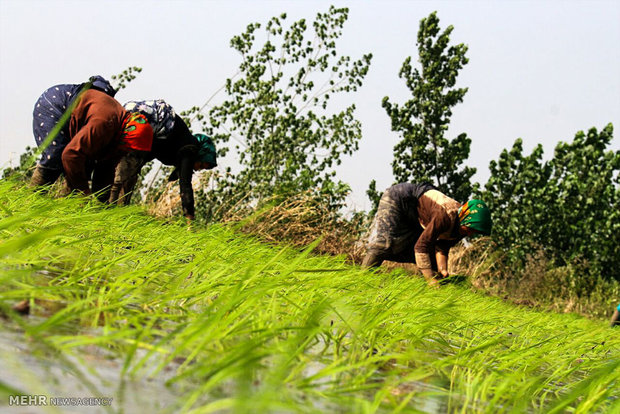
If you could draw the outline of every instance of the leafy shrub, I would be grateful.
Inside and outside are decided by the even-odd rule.
[[[586,133],[579,131],[572,143],[561,142],[556,146],[554,157],[546,163],[542,161],[543,150],[539,144],[528,157],[523,155],[522,141],[518,139],[510,151],[504,150],[497,161],[492,161],[490,165],[491,175],[481,195],[493,212],[494,226],[493,239],[506,254],[506,258],[510,263],[524,265],[540,248],[555,267],[576,266],[583,268],[589,277],[620,280],[620,151],[608,150],[613,137],[613,126],[609,124],[599,132],[593,127]]]
[[[458,245],[451,253],[450,268],[456,274],[467,275],[473,287],[517,304],[558,312],[572,312],[596,318],[608,318],[612,309],[617,305],[616,301],[620,294],[620,283],[600,276],[589,275],[589,266],[587,262],[576,262],[562,266],[558,266],[548,258],[545,250],[539,247],[526,255],[521,266],[516,267],[506,258],[507,254],[489,238],[477,239],[468,249]]]

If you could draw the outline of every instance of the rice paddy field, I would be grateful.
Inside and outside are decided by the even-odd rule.
[[[203,413],[228,412],[309,413],[443,413],[447,412],[516,413],[620,413],[620,331],[608,327],[606,321],[589,320],[575,315],[545,313],[514,306],[473,291],[465,281],[431,289],[419,278],[401,272],[369,271],[347,264],[343,258],[312,255],[312,244],[304,251],[263,243],[235,232],[231,226],[189,227],[184,221],[154,219],[137,208],[110,208],[79,198],[52,199],[7,180],[0,181],[0,364],[0,412]],[[44,404],[24,406],[14,403],[17,396],[45,396]],[[22,316],[11,309],[21,300],[28,300],[31,313]]]

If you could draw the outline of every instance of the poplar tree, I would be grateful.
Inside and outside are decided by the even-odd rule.
[[[394,148],[394,158],[392,163],[393,175],[396,182],[414,182],[427,181],[432,183],[449,196],[463,202],[469,197],[472,191],[470,180],[476,169],[462,165],[469,155],[471,141],[464,132],[450,140],[446,136],[452,114],[452,108],[462,101],[468,89],[455,87],[459,72],[468,61],[466,54],[468,48],[465,44],[449,45],[453,26],[448,26],[442,33],[436,12],[432,12],[428,17],[421,20],[417,36],[417,41],[419,68],[414,66],[411,57],[407,57],[403,63],[399,73],[413,97],[401,105],[394,103],[387,95],[382,102],[382,106],[391,120],[391,129],[399,133],[401,139]],[[370,186],[368,193],[372,201],[377,202],[379,198],[374,180]]]
[[[221,190],[228,189],[228,195],[260,200],[273,195],[317,189],[343,199],[349,186],[336,181],[333,167],[341,162],[341,157],[357,150],[361,134],[361,123],[355,118],[355,104],[351,104],[342,109],[333,109],[330,104],[331,98],[339,94],[357,91],[368,71],[372,56],[368,54],[356,60],[337,51],[337,44],[348,16],[348,9],[331,6],[327,12],[318,14],[312,23],[302,19],[287,25],[286,14],[274,17],[264,25],[257,23],[249,24],[244,32],[232,38],[230,46],[242,56],[238,76],[226,80],[225,91],[228,96],[224,102],[210,110],[208,120],[219,148],[227,147],[236,151],[241,168]]]

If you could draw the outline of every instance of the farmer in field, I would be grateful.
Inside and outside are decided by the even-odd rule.
[[[445,195],[428,183],[415,184],[409,183],[401,183],[388,188],[382,196],[375,217],[371,226],[367,251],[362,267],[378,267],[385,260],[407,263],[415,263],[431,286],[438,287],[438,280],[449,276],[447,267],[449,250],[462,238],[476,234],[490,235],[492,224],[490,211],[482,200],[471,200],[463,205]]]
[[[51,141],[55,150],[47,152],[45,157],[56,169],[61,164],[65,177],[68,191],[78,191],[84,194],[91,194],[111,187],[114,179],[115,167],[124,153],[135,151],[148,151],[152,148],[153,130],[146,118],[142,115],[128,112],[113,98],[107,93],[94,88],[81,90],[69,118],[67,131],[58,142]],[[33,176],[31,183],[35,185],[45,185],[59,176],[45,175],[48,171],[43,168],[37,168],[41,174]],[[100,201],[107,201],[110,195],[104,192],[99,195]],[[89,179],[92,170],[92,190],[89,186]],[[46,121],[41,120],[39,127],[43,127]],[[35,123],[38,116],[35,109]],[[57,122],[54,118],[51,122]]]
[[[81,91],[91,89],[103,92],[111,97],[115,97],[116,91],[107,80],[100,76],[92,76],[88,82],[77,84],[61,84],[50,87],[38,98],[33,111],[33,132],[37,146],[42,146],[52,130],[59,122],[62,116],[74,101]],[[62,153],[70,140],[69,129],[69,119],[62,125],[58,125],[59,130],[42,154],[31,179],[31,184],[37,186],[53,184],[63,172],[62,159]]]
[[[144,164],[154,159],[158,160],[165,165],[172,165],[176,167],[169,180],[173,181],[179,179],[181,199],[184,216],[190,220],[194,220],[194,198],[191,180],[194,171],[213,168],[217,165],[216,158],[216,149],[211,139],[203,134],[192,135],[188,127],[180,116],[176,114],[173,108],[163,100],[152,100],[148,101],[131,101],[124,104],[125,109],[133,113],[139,113],[145,116],[153,126],[154,134],[152,150],[147,153],[129,154],[122,159],[117,168],[110,198],[110,202],[128,204],[139,173]]]

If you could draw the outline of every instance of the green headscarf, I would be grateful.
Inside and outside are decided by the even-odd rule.
[[[194,137],[198,140],[200,147],[197,160],[199,162],[204,162],[212,164],[214,167],[217,166],[216,155],[216,149],[214,144],[209,136],[202,134],[195,134]]]
[[[459,219],[460,225],[468,227],[486,235],[491,235],[492,221],[490,211],[486,205],[482,200],[473,199],[470,200],[464,205],[459,208]]]

